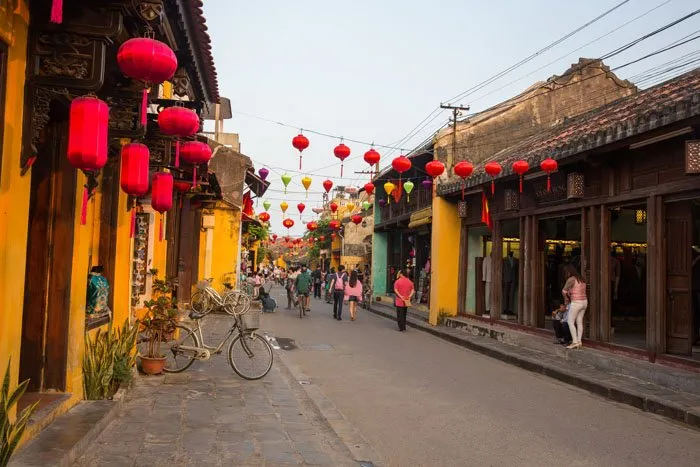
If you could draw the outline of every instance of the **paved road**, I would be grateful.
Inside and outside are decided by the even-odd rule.
[[[183,374],[139,378],[136,387],[128,393],[121,417],[112,422],[75,465],[100,467],[147,466],[271,466],[294,465],[357,466],[350,453],[288,370],[277,361],[268,375],[261,381],[244,381],[231,371],[226,357],[223,353],[206,362],[197,362]],[[219,336],[219,340],[206,339],[209,344],[217,343],[228,327],[230,317],[213,315],[206,319],[205,336]]]
[[[372,445],[385,464],[391,466],[692,466],[700,466],[700,433],[630,407],[610,402],[584,391],[464,349],[414,329],[399,334],[396,323],[362,310],[357,321],[351,322],[346,315],[342,323],[332,319],[330,306],[313,299],[310,316],[301,321],[296,312],[281,309],[275,314],[265,316],[264,327],[277,337],[292,339],[297,348],[284,351],[286,360],[303,371],[322,392]],[[273,290],[281,304],[282,289]]]

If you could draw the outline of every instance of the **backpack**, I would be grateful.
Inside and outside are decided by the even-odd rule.
[[[338,276],[338,273],[336,273],[335,284],[334,289],[337,291],[343,291],[345,287],[345,283],[347,282],[347,275],[343,273],[342,276]],[[339,283],[339,281],[343,281]]]

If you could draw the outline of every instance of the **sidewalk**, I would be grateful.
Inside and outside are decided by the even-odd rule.
[[[451,318],[446,320],[447,326],[432,326],[414,313],[409,313],[408,325],[463,347],[543,375],[551,377],[609,399],[695,427],[700,429],[700,374],[587,348],[573,352],[552,343],[544,337],[536,336],[495,325],[490,325],[463,318]],[[380,303],[373,303],[371,311],[394,321],[397,317],[393,308]]]

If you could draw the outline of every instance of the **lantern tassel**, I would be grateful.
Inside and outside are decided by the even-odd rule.
[[[133,206],[131,210],[130,229],[130,238],[133,238],[135,233],[136,219],[136,212],[134,207]]]
[[[175,145],[175,167],[178,168],[179,168],[180,156],[180,143],[179,139],[177,139]]]
[[[87,214],[88,194],[88,189],[89,188],[85,187],[83,193],[82,201],[81,216],[81,225],[86,225],[87,218]]]
[[[493,197],[495,194],[495,181],[492,179],[491,187],[492,195]]]
[[[147,124],[147,117],[148,95],[148,88],[144,87],[142,94],[142,99],[140,113],[141,111],[140,120],[141,126],[145,128]]]
[[[343,178],[343,164],[341,161],[341,168],[340,177]]]
[[[303,169],[302,168],[302,156],[300,151],[299,162],[299,170]]]
[[[548,173],[547,184],[547,188],[548,192],[551,192],[551,179],[549,174]]]
[[[53,0],[51,9],[50,18],[50,22],[57,24],[61,24],[63,16],[63,0]]]
[[[520,175],[519,188],[520,193],[524,192],[523,191],[523,177],[521,176]]]
[[[162,242],[163,240],[163,215],[162,212],[160,216],[159,227],[159,242]]]

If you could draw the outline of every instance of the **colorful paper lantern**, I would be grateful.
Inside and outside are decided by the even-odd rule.
[[[283,220],[283,226],[287,228],[288,230],[292,227],[294,226],[294,222],[292,219],[288,218]]]
[[[144,82],[140,112],[140,122],[142,127],[146,127],[147,119],[148,93],[149,86],[162,83],[171,79],[177,70],[178,64],[174,51],[166,44],[149,37],[128,39],[119,48],[117,54],[117,62],[120,69],[127,77]]]
[[[288,203],[284,201],[280,203],[280,207],[283,213],[284,214],[288,208]]]
[[[312,180],[310,177],[306,176],[301,179],[301,182],[304,187],[306,191],[306,196],[308,199],[308,190],[312,182]]]
[[[301,218],[301,216],[306,207],[304,203],[298,203],[297,207],[300,215],[300,220]]]
[[[349,203],[346,203],[346,208],[349,213],[352,213],[355,209],[356,206],[355,203],[351,202],[347,202]]]
[[[410,202],[410,194],[412,191],[414,187],[414,183],[409,180],[403,183],[403,185],[404,190],[407,194],[407,202]]]
[[[332,240],[335,240],[337,236],[338,235],[334,232],[330,232],[332,233],[330,235]],[[330,227],[330,224],[329,225]]]
[[[329,206],[330,209],[332,213],[334,213],[336,212],[338,208],[338,204],[334,202],[331,202]]]
[[[491,183],[491,187],[492,195],[496,194],[495,193],[495,177],[499,175],[502,169],[501,165],[497,162],[490,162],[485,165],[485,172],[492,178]]]
[[[343,143],[341,138],[341,143],[334,148],[334,154],[336,158],[340,159],[341,163],[341,172],[340,176],[343,177],[343,167],[344,161],[351,153],[350,148]]]
[[[190,137],[194,135],[199,131],[200,125],[199,117],[194,111],[181,106],[173,106],[163,109],[158,115],[158,125],[161,132],[169,136],[175,137],[175,167],[179,167],[180,153],[180,138]]]
[[[393,191],[396,187],[396,185],[389,181],[388,181],[383,185],[386,195],[387,193],[387,202],[390,203],[390,196]]]
[[[548,192],[551,192],[551,173],[555,172],[558,168],[558,163],[554,159],[548,158],[543,160],[540,166],[543,171],[547,173],[547,188]]]
[[[129,195],[134,197],[143,196],[148,192],[149,186],[149,163],[150,153],[149,149],[146,145],[138,143],[130,143],[123,146],[121,150],[121,164],[120,185],[123,191]],[[131,209],[130,232],[130,237],[133,237],[135,230],[135,201]]]
[[[432,179],[428,177],[421,182],[422,187],[426,190],[432,190],[433,184],[433,183]]]
[[[154,210],[160,213],[159,226],[159,241],[163,241],[163,213],[170,210],[172,208],[173,198],[173,178],[172,174],[165,172],[158,172],[153,175],[151,186],[151,205]]]
[[[284,192],[286,195],[287,191],[287,187],[291,181],[292,179],[292,177],[286,173],[281,176],[281,179],[284,185]]]
[[[387,203],[388,202],[384,199],[380,199],[378,202],[378,203],[380,207],[384,207]]]
[[[355,229],[357,229],[357,225],[361,223],[363,219],[363,218],[361,215],[357,214],[352,216],[351,215],[351,220],[355,225],[356,226]]]
[[[437,160],[429,161],[425,166],[425,170],[433,179],[443,174],[445,169],[445,167],[443,163]]]
[[[373,175],[373,170],[378,163],[380,162],[381,158],[380,154],[373,148],[369,149],[364,155],[364,161],[370,165],[370,177],[374,176]]]
[[[267,222],[269,221],[271,217],[269,213],[267,212],[263,212],[258,215],[259,220],[263,222]]]
[[[260,177],[263,181],[265,181],[269,174],[269,170],[268,169],[263,167],[258,170],[258,173]]]
[[[340,229],[341,225],[340,221],[336,220],[331,220],[329,223],[329,228],[332,230],[336,231]]]
[[[71,102],[69,114],[69,131],[67,157],[70,164],[77,169],[85,171],[95,171],[101,169],[107,163],[107,144],[109,113],[109,108],[105,102],[95,97],[77,97]],[[86,225],[87,209],[87,204],[89,196],[88,188],[86,186],[83,192],[81,214],[81,225]]]
[[[307,229],[311,232],[317,230],[318,226],[317,222],[313,221],[307,223]]]
[[[371,196],[373,193],[375,189],[375,185],[371,182],[364,184],[365,193],[366,192],[368,196]]]
[[[299,151],[299,170],[303,169],[302,168],[302,153],[309,145],[309,140],[301,133],[293,138],[292,143],[293,147]]]
[[[179,208],[182,209],[182,205],[184,194],[190,190],[193,186],[191,182],[187,180],[178,179],[174,179],[173,184],[174,189],[180,193],[179,202]]]
[[[269,211],[270,207],[271,207],[271,203],[269,201],[265,200],[264,202],[263,200],[263,206],[265,210],[265,211]]]
[[[407,171],[411,169],[413,163],[406,157],[402,155],[397,157],[392,160],[392,166],[394,170],[398,172],[400,176],[399,180],[399,184],[401,184],[402,174]]]
[[[465,188],[465,182],[466,178],[472,175],[474,167],[470,162],[464,161],[460,161],[455,165],[453,169],[455,174],[462,179],[461,187],[462,191],[462,200],[464,200],[465,192],[464,194]]]
[[[526,161],[522,160],[517,160],[519,161],[514,162],[512,166],[513,172],[519,175],[519,192],[522,193],[523,189],[523,177],[525,173],[529,170],[529,165]]]
[[[212,156],[212,151],[208,144],[197,141],[189,141],[182,145],[181,155],[184,162],[193,165],[193,187],[197,189],[197,166],[201,164],[208,163]]]
[[[366,201],[365,200],[362,204],[362,209],[366,211],[367,210],[372,206],[370,202]]]

